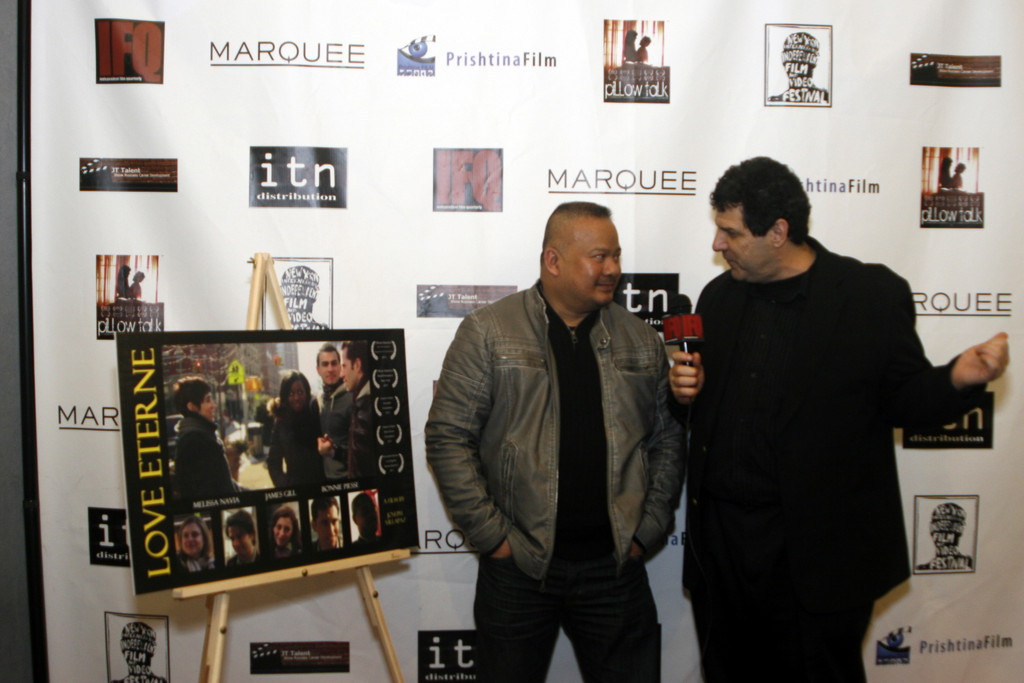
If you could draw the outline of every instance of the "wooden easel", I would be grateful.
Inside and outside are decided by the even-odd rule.
[[[208,618],[199,679],[200,683],[220,683],[226,640],[230,591],[355,569],[360,591],[371,624],[380,639],[391,678],[394,683],[405,683],[369,566],[410,558],[409,549],[396,549],[377,553],[229,579],[173,589],[172,594],[175,599],[187,599],[207,595]],[[246,329],[255,330],[259,320],[260,301],[269,288],[271,303],[283,328],[292,329],[271,257],[268,253],[256,253],[253,260],[254,271],[250,293]]]

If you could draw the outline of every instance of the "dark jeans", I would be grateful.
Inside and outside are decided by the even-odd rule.
[[[615,557],[610,556],[598,560],[582,561],[552,560],[546,579],[542,581],[532,579],[518,569],[511,558],[495,559],[485,557],[480,560],[474,609],[477,631],[476,661],[479,681],[483,683],[523,683],[544,682],[560,626],[564,629],[573,646],[584,680],[588,682],[649,683],[660,681],[660,634],[656,611],[644,564],[641,560],[631,560],[617,577]]]

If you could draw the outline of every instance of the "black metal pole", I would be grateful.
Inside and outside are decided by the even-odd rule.
[[[31,0],[18,0],[17,122],[18,163],[16,180],[17,189],[19,281],[18,288],[20,342],[22,440],[23,446],[23,493],[30,631],[34,681],[48,681],[48,666],[40,523],[34,375],[34,353],[31,246],[30,126],[30,98]]]

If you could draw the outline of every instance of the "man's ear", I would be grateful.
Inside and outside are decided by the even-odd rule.
[[[767,234],[773,247],[777,248],[783,246],[788,240],[789,225],[787,220],[783,218],[778,218],[769,229]]]
[[[196,413],[200,412],[200,407],[193,402],[192,403],[191,401],[186,403],[186,407],[189,411],[196,412]]]
[[[550,246],[545,248],[542,254],[542,262],[545,269],[550,273],[556,276],[560,274],[560,255],[555,248]]]

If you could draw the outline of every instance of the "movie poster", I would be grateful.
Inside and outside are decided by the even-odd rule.
[[[980,172],[979,147],[962,148],[924,147],[922,154],[921,228],[984,228],[984,193],[980,191]]]
[[[604,102],[647,103],[670,103],[670,67],[665,65],[665,21],[605,20],[603,41],[604,51]]]
[[[124,334],[117,337],[118,362],[129,532],[135,593],[141,593],[241,576],[417,545],[418,537],[412,466],[403,332],[399,330],[327,330],[314,331]]]
[[[147,332],[164,332],[164,303],[159,300],[159,255],[96,255],[96,265],[97,339],[114,339],[116,333]]]

